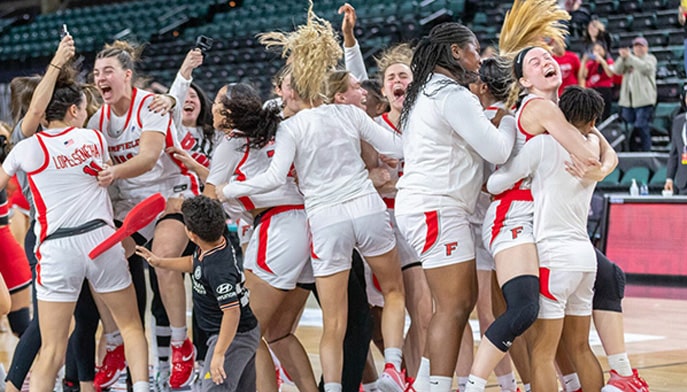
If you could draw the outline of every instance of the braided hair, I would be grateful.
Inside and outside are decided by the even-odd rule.
[[[452,45],[457,44],[461,49],[472,43],[478,43],[473,31],[461,24],[452,22],[447,22],[434,27],[427,36],[423,37],[416,47],[410,66],[413,73],[413,81],[408,87],[400,120],[401,128],[406,123],[409,113],[437,66],[443,67],[450,73],[454,80],[446,81],[446,85],[455,83],[465,86],[476,81],[478,76],[476,72],[468,71],[453,54]]]

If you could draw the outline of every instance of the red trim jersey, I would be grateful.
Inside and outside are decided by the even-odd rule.
[[[60,228],[77,227],[87,222],[98,219],[112,225],[112,208],[106,188],[99,186],[97,182],[97,172],[104,166],[106,159],[107,143],[99,132],[90,129],[70,128],[63,129],[51,129],[38,133],[16,145],[3,163],[3,169],[12,176],[19,170],[26,172],[36,208],[36,222],[35,231],[39,243]]]
[[[493,174],[488,180],[488,188],[493,194],[504,191],[523,178],[532,176],[532,193],[534,197],[534,231],[541,267],[572,271],[596,271],[596,262],[594,258],[579,257],[580,254],[593,254],[593,249],[587,233],[586,227],[590,203],[596,182],[577,178],[566,172],[564,162],[570,158],[570,154],[550,135],[541,135],[527,142],[520,154]]]
[[[111,109],[110,105],[103,105],[90,120],[88,126],[100,130],[107,140],[109,156],[115,164],[121,164],[139,154],[140,139],[143,132],[158,132],[165,135],[165,145],[155,166],[149,171],[136,177],[118,180],[116,184],[121,198],[126,199],[141,199],[149,195],[159,192],[166,197],[174,196],[180,193],[199,195],[199,182],[198,177],[170,154],[166,153],[165,149],[172,146],[180,146],[174,126],[170,115],[162,115],[152,112],[147,108],[155,94],[133,88],[132,93],[131,103],[126,116],[117,116]]]
[[[275,149],[275,143],[270,143],[260,149],[247,148],[248,138],[244,137],[225,137],[216,149],[210,169],[210,173],[206,182],[215,185],[236,181],[241,182],[265,172],[269,166]],[[241,197],[237,199],[245,210],[249,211],[258,208],[272,207],[282,205],[302,205],[304,201],[292,174],[289,174],[286,183],[271,191]]]

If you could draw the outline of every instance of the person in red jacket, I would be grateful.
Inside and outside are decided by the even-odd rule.
[[[549,44],[551,45],[553,57],[560,67],[562,80],[562,83],[558,91],[558,95],[560,96],[568,85],[578,85],[578,76],[581,64],[578,55],[572,51],[567,51],[565,46],[552,40]]]

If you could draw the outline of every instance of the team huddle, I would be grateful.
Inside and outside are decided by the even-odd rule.
[[[516,1],[503,24],[498,55],[482,59],[476,35],[459,23],[440,23],[415,45],[401,44],[387,49],[377,60],[378,78],[369,79],[354,32],[355,10],[346,3],[339,11],[343,16],[343,50],[329,22],[308,11],[307,23],[288,33],[265,33],[259,38],[266,47],[280,49],[286,65],[273,80],[277,99],[264,102],[255,88],[243,83],[223,85],[212,101],[192,80],[192,71],[204,62],[201,49],[190,50],[168,94],[154,94],[136,86],[137,48],[121,40],[105,46],[96,56],[91,87],[77,82],[71,59],[75,51],[73,37],[65,35],[44,76],[34,85],[11,138],[14,145],[0,169],[0,190],[16,175],[32,209],[27,256],[34,269],[38,316],[21,336],[7,379],[7,390],[19,390],[31,368],[30,391],[52,391],[59,368],[66,362],[65,386],[73,390],[101,390],[112,386],[127,369],[131,391],[151,391],[144,323],[146,301],[145,263],[149,264],[156,362],[155,391],[189,387],[205,390],[278,392],[279,370],[302,391],[451,392],[456,374],[460,392],[484,391],[493,371],[502,391],[519,391],[513,364],[526,391],[581,391],[650,391],[631,366],[622,339],[623,272],[595,249],[587,236],[586,221],[595,184],[613,171],[619,160],[595,125],[605,109],[602,97],[592,90],[572,86],[558,96],[562,75],[545,42],[564,40],[567,15],[552,0]],[[157,192],[168,201],[158,218],[93,260],[87,254],[116,230],[136,205]],[[322,378],[319,385],[305,349],[294,333],[310,292],[316,293],[324,321],[319,349]],[[611,370],[608,381],[588,343],[592,318],[601,337]],[[192,339],[188,336],[184,273],[192,277]],[[468,320],[476,306],[482,338],[476,353]],[[94,335],[100,322],[106,350],[96,370]],[[369,349],[371,340],[384,356],[383,371],[379,373]],[[227,230],[227,218],[238,225],[238,237]],[[407,311],[411,324],[404,334]]]

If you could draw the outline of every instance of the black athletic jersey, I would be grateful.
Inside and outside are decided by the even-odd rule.
[[[235,252],[228,239],[225,236],[223,244],[204,253],[201,257],[199,248],[194,252],[192,280],[193,292],[193,305],[196,312],[199,327],[210,336],[219,333],[222,318],[224,310],[240,306],[241,314],[237,332],[244,332],[252,329],[257,326],[257,320],[250,309],[248,291],[244,286],[245,280],[241,263],[236,256]]]
[[[8,201],[6,191],[7,190],[3,189],[1,190],[0,191],[0,226],[7,225],[9,224],[9,218],[8,220],[9,212]]]

